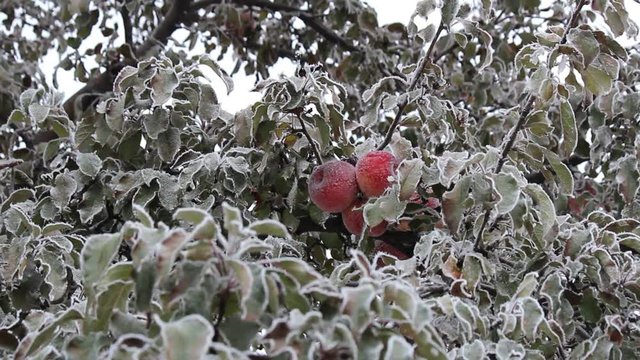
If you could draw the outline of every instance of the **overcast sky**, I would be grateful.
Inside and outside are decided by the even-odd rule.
[[[260,99],[260,94],[249,91],[254,87],[255,76],[248,77],[241,71],[233,77],[235,89],[231,94],[227,95],[226,90],[222,82],[214,76],[209,76],[212,82],[223,108],[228,111],[233,113],[252,104]],[[364,0],[377,11],[379,24],[383,25],[395,22],[407,23],[415,7],[416,1],[410,0]],[[84,85],[73,79],[73,71],[66,72],[61,69],[57,74],[60,90],[64,92],[67,98]],[[274,67],[271,72],[271,76],[292,75],[296,67],[291,61],[281,59]],[[43,69],[47,75],[52,76],[54,67],[59,61],[56,51],[51,51],[43,60]],[[636,22],[640,24],[640,5],[632,0],[625,0],[627,9]],[[224,69],[231,70],[235,63],[229,54],[220,64]],[[179,30],[174,34],[174,38],[180,39],[186,37],[185,30]],[[624,45],[629,45],[638,42],[634,39],[618,39]],[[196,47],[193,52],[195,54],[202,53],[205,49]],[[89,40],[94,36],[99,36],[99,29],[95,29]],[[121,23],[118,28],[122,29]]]

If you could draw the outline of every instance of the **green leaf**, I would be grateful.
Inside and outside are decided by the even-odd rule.
[[[94,177],[98,174],[102,167],[102,160],[94,153],[77,153],[77,157],[76,160],[78,164],[80,171],[84,174],[90,177]]]
[[[611,90],[613,82],[613,78],[606,72],[599,68],[594,66],[595,65],[591,65],[581,72],[582,77],[586,88],[592,93],[597,96],[602,95],[607,93]]]
[[[537,184],[527,184],[524,191],[534,200],[534,204],[539,213],[539,221],[543,230],[543,236],[548,233],[556,222],[556,214],[554,205],[547,193],[543,190],[541,186]]]
[[[65,208],[75,193],[77,189],[77,183],[72,176],[68,173],[62,173],[55,178],[54,185],[50,192],[52,198],[57,208],[61,210]]]
[[[146,132],[150,139],[158,139],[158,135],[164,132],[168,129],[170,120],[170,116],[168,110],[158,107],[154,109],[152,114],[143,117],[143,124]]]
[[[157,145],[158,153],[159,157],[165,162],[172,162],[175,156],[178,152],[181,145],[180,130],[174,127],[170,127],[168,130],[158,135],[158,141]]]
[[[425,163],[420,159],[411,159],[402,161],[398,168],[398,180],[400,187],[399,200],[407,200],[415,193],[417,186],[422,176],[422,169]]]
[[[288,232],[287,228],[281,223],[277,221],[273,220],[259,220],[253,222],[249,227],[249,229],[253,230],[259,235],[270,235],[287,239],[291,237]]]
[[[502,215],[510,212],[517,205],[521,192],[521,187],[517,180],[513,175],[503,173],[494,175],[495,190],[501,196],[497,204],[498,213]]]
[[[599,44],[594,35],[592,31],[574,28],[569,31],[567,35],[567,39],[569,43],[575,47],[583,56],[583,63],[584,67],[589,66],[594,59],[596,59],[600,52],[599,48]]]
[[[413,346],[406,341],[403,337],[397,335],[393,335],[388,339],[384,359],[385,360],[401,360],[405,359],[407,360],[414,359],[414,351]]]
[[[562,145],[563,155],[566,157],[570,156],[574,151],[576,147],[577,143],[578,135],[576,121],[574,112],[570,103],[566,100],[561,100],[560,109],[560,117],[562,128]]]
[[[471,176],[465,176],[459,180],[451,191],[444,193],[442,200],[442,212],[444,221],[451,233],[455,234],[459,231],[460,223],[461,223],[465,207],[464,202],[467,200],[469,191],[471,184]]]
[[[188,315],[172,322],[163,322],[156,314],[154,321],[160,325],[160,331],[163,343],[163,348],[164,358],[168,360],[199,359],[203,359],[207,353],[209,347],[214,333],[214,330],[209,321],[200,315]]]
[[[441,11],[442,21],[443,25],[448,26],[452,23],[453,20],[456,16],[460,7],[459,0],[448,0],[444,2]]]
[[[89,237],[81,253],[81,260],[80,267],[84,280],[84,284],[88,284],[92,286],[101,278],[106,270],[110,265],[118,251],[121,243],[119,234],[103,234],[101,235],[94,235]]]
[[[155,106],[163,105],[165,103],[172,97],[173,91],[179,84],[177,76],[174,70],[172,69],[159,68],[154,76],[150,79],[151,93],[151,97]]]

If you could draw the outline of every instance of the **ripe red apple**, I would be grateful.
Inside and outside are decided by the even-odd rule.
[[[394,175],[399,163],[393,154],[385,151],[373,151],[360,158],[356,165],[356,177],[359,188],[367,197],[376,197],[382,195],[387,187],[390,185],[388,178]]]
[[[374,243],[374,255],[381,252],[390,255],[394,256],[400,260],[405,260],[409,258],[405,253],[393,246],[380,240],[376,240]],[[383,258],[379,258],[377,262],[377,267],[382,267],[385,265],[382,259]]]
[[[362,200],[356,200],[353,204],[346,209],[342,211],[342,217],[343,223],[348,231],[353,234],[357,235],[361,234],[365,226],[365,223],[363,213],[363,208],[355,209],[362,206],[366,202]],[[386,231],[387,223],[384,219],[381,223],[371,228],[370,227],[369,235],[373,237],[377,237],[383,234]]]
[[[356,199],[358,191],[354,166],[344,161],[331,161],[318,166],[313,171],[309,180],[308,188],[311,201],[323,211],[335,213],[341,212],[351,205]]]

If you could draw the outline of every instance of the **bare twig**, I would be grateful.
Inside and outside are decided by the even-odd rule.
[[[441,21],[439,26],[424,57],[421,58],[412,76],[409,86],[406,91],[407,93],[412,91],[416,86],[420,78],[420,76],[424,70],[427,64],[431,61],[430,58],[440,34],[445,27]],[[378,146],[378,150],[382,150],[389,144],[396,129],[400,122],[401,118],[408,103],[408,99],[404,99],[398,106],[398,110],[395,117],[388,130],[382,143]]]

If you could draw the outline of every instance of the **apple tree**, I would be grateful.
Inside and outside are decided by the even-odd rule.
[[[361,0],[3,0],[0,13],[0,357],[24,359],[640,359],[640,48],[630,3],[619,0],[482,0],[422,0],[407,23],[379,24],[376,11]],[[250,75],[261,99],[233,114],[220,98],[234,89],[233,74]],[[273,65],[285,59],[293,64],[292,76],[276,76]],[[73,94],[57,74],[71,76],[84,86]],[[220,66],[226,55],[236,66]]]

